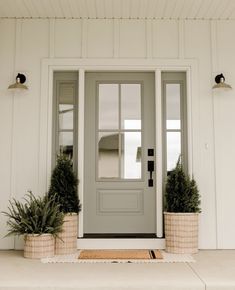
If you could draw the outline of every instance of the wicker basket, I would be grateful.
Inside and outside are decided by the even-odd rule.
[[[53,257],[54,255],[54,245],[55,241],[53,235],[49,234],[44,234],[40,235],[36,234],[29,234],[25,236],[24,255],[25,258],[38,259],[48,257]]]
[[[172,253],[184,253],[193,254],[198,252],[198,213],[172,213],[164,212],[165,228],[166,251]]]
[[[58,236],[55,241],[55,254],[57,255],[72,254],[76,252],[77,250],[77,244],[78,224],[78,216],[75,212],[71,214],[66,214],[64,218],[63,230],[62,232],[58,234]]]

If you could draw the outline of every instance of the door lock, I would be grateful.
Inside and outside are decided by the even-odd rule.
[[[152,174],[154,170],[154,161],[150,160],[152,161],[148,161],[148,172],[150,172],[150,178],[148,180],[148,185],[149,187],[153,187],[153,178]]]

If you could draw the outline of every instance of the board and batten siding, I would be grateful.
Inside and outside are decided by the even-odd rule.
[[[200,216],[200,239],[199,246],[203,249],[219,249],[235,248],[235,225],[234,210],[235,198],[234,189],[235,137],[234,133],[235,113],[235,101],[234,90],[223,92],[213,92],[211,88],[214,82],[214,76],[218,73],[223,72],[227,80],[235,89],[235,42],[231,40],[231,36],[235,34],[235,21],[179,20],[138,20],[104,19],[100,20],[76,19],[27,20],[1,19],[0,24],[0,163],[0,211],[6,210],[10,197],[21,198],[28,190],[32,190],[35,194],[42,194],[46,183],[44,176],[40,176],[40,143],[44,140],[40,133],[41,127],[45,125],[40,115],[41,101],[41,63],[44,58],[54,58],[123,59],[149,59],[153,58],[166,59],[196,59],[198,64],[197,78],[198,83],[196,95],[197,99],[192,100],[193,150],[193,171],[199,187],[202,198],[202,212]],[[26,74],[29,91],[15,95],[7,90],[8,85],[13,82],[17,72],[22,72]],[[2,238],[6,233],[6,218],[1,214],[0,223],[0,249],[10,249],[18,246],[13,238]]]

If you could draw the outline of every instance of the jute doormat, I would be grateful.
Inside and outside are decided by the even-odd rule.
[[[158,249],[157,254],[160,253],[163,258],[149,259],[151,258],[145,259],[147,258],[131,259],[114,259],[110,258],[110,259],[105,258],[101,259],[96,259],[92,258],[88,259],[84,259],[79,258],[80,255],[82,251],[81,250],[77,252],[78,253],[67,255],[59,255],[49,258],[45,258],[41,259],[42,264],[43,263],[82,263],[80,264],[89,263],[136,263],[140,264],[145,263],[179,263],[177,262],[186,263],[191,263],[195,262],[194,258],[189,254],[172,254],[168,253],[163,250],[159,251]],[[156,253],[156,249],[155,252]]]
[[[79,259],[104,259],[104,260],[108,259],[115,260],[124,259],[128,260],[143,259],[149,260],[147,259],[163,259],[163,257],[160,251],[158,250],[82,250],[78,258]]]

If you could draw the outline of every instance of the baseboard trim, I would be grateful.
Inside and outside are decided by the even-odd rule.
[[[123,239],[120,238],[116,239],[94,239],[96,238],[89,239],[85,238],[81,238],[77,240],[77,245],[78,249],[164,249],[165,247],[165,239],[156,238],[154,239],[139,239],[135,238]]]

